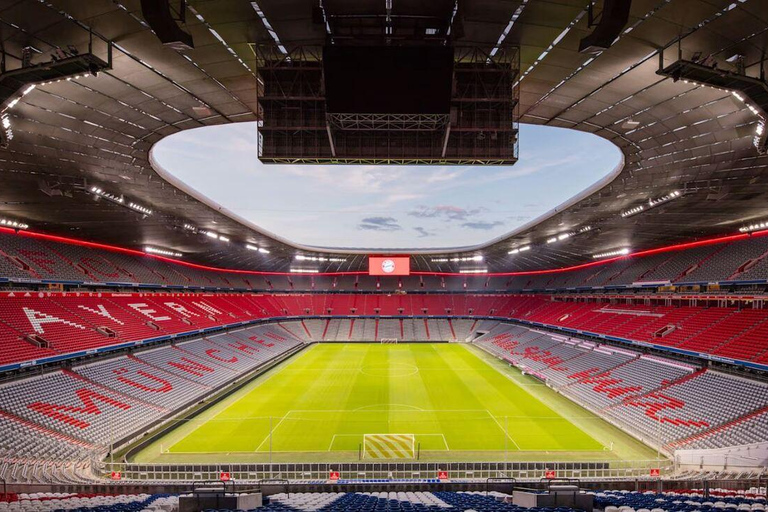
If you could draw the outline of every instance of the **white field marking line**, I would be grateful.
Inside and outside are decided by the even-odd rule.
[[[289,410],[281,417],[279,422],[273,426],[272,431],[273,436],[279,426],[293,413],[344,413],[361,412],[359,408],[351,410],[347,409],[301,409]],[[392,411],[384,410],[365,411],[368,412],[415,412],[438,413],[469,412],[482,412],[493,417],[488,409],[422,409],[418,408],[414,410],[396,410]],[[223,453],[221,452],[181,452],[177,451],[171,452],[171,448],[180,442],[193,432],[189,434],[167,449],[166,453]],[[222,421],[246,421],[256,419],[266,420],[269,417],[247,418],[224,420]],[[418,434],[416,435],[433,436],[442,435],[447,450],[451,451],[443,434]],[[269,432],[254,451],[257,452],[269,438]],[[335,434],[334,436],[362,435],[364,434]],[[215,416],[205,422],[206,423],[214,421]],[[250,452],[233,452],[236,453],[252,453]],[[527,416],[519,416],[522,418],[527,418]],[[377,406],[385,404],[373,404]],[[200,428],[202,424],[194,428]],[[518,444],[512,439],[512,443]],[[332,438],[331,444],[334,443]]]
[[[434,437],[438,436],[442,438],[446,448],[445,452],[446,451],[450,451],[450,449],[444,434],[440,433],[435,434],[413,434],[416,438],[421,437]],[[335,444],[336,437],[363,437],[365,434],[334,434],[332,438],[331,442],[327,451],[331,452],[334,442]],[[212,453],[219,453],[217,452],[209,452]],[[192,453],[197,453],[195,452],[189,452]],[[435,449],[431,451],[436,451]],[[180,453],[179,451],[175,453]]]
[[[397,377],[408,377],[419,374],[420,370],[418,366],[405,363],[392,363],[394,364],[386,367],[380,367],[387,370],[393,369],[397,369],[397,366],[392,365],[396,365],[412,367],[413,369],[410,373],[400,374],[396,374],[392,376]],[[359,372],[365,375],[373,377],[383,377],[386,375],[379,375],[372,373],[368,373],[365,369],[373,370],[373,368],[367,366],[363,366],[358,369]]]
[[[344,367],[344,366],[336,368],[329,365],[328,367],[320,368],[287,368],[283,371],[287,373],[302,373],[304,374],[308,372],[323,372],[327,370],[333,370],[334,373],[364,373],[363,371],[365,367],[352,368]],[[476,372],[478,369],[470,368],[458,368],[454,369],[421,367],[420,365],[418,368],[419,372],[427,371],[434,372],[450,373],[465,372]],[[542,384],[529,384],[532,385],[544,385]]]
[[[544,451],[536,450],[520,450],[520,453],[535,453],[539,454],[544,452],[549,453],[572,453],[576,452],[591,453],[599,453],[603,454],[605,450],[582,450],[560,449],[552,449]],[[180,454],[181,455],[252,455],[256,452],[249,451],[245,452],[235,451],[231,451],[223,452],[174,452],[170,455]],[[295,453],[306,454],[310,453],[323,454],[328,452],[312,450],[273,450],[272,454],[291,453]],[[476,449],[474,450],[461,450],[461,452],[472,452],[498,454],[501,450],[487,449]],[[428,452],[444,451],[446,450],[422,450]],[[220,461],[222,464],[232,462],[230,461]],[[268,452],[259,452],[264,455],[268,455]]]
[[[390,406],[398,407],[402,407],[407,409],[405,410],[414,410],[422,412],[426,411],[423,408],[406,404],[391,404],[381,403],[379,404],[374,404],[358,407],[351,412],[356,412],[365,410],[370,408],[383,406],[384,407],[392,407]],[[391,411],[387,409],[387,412],[398,412],[396,411]],[[378,412],[378,410],[374,410],[373,412]]]
[[[479,412],[486,413],[487,409],[439,409],[435,410],[415,409],[399,409],[385,410],[381,409],[375,410],[370,409],[366,410],[359,409],[351,410],[319,409],[321,410],[310,409],[306,410],[291,410],[290,413],[300,413],[304,412],[313,413],[332,413],[336,414],[340,413],[359,412],[388,413],[406,413],[429,412],[447,413],[464,412]],[[264,421],[270,418],[275,419],[281,418],[281,416],[271,415],[273,416],[253,416],[222,419],[223,420],[208,420],[209,423],[240,423],[259,420]],[[554,415],[544,416],[516,415],[503,414],[498,416],[513,419],[563,420],[563,416]],[[601,420],[601,418],[593,416],[569,416],[570,419],[594,420]],[[295,418],[298,420],[304,420],[311,421],[311,418]]]
[[[168,453],[176,445],[183,441],[204,425],[210,422],[244,398],[252,392],[274,377],[281,374],[290,365],[287,365],[283,368],[274,368],[268,371],[276,370],[276,371],[261,381],[253,388],[249,389],[245,396],[242,396],[225,407],[224,407],[214,415],[199,424],[173,444],[167,448]],[[292,356],[280,364],[288,363],[290,360],[292,365],[295,360]],[[314,347],[310,346],[300,354],[304,355]],[[223,403],[223,401],[216,404],[219,405]],[[182,452],[174,452],[177,453],[184,453]]]
[[[518,381],[516,378],[497,367],[491,364],[476,354],[472,354],[489,367],[496,371],[523,389],[534,398],[538,400],[539,399],[529,391],[524,388],[528,387],[547,387],[547,385],[543,383],[534,383]],[[490,352],[479,346],[473,344],[474,348],[486,356],[498,359],[498,356]],[[519,369],[513,365],[509,365],[517,370]],[[472,350],[467,349],[468,352],[472,353]],[[504,364],[510,364],[506,360]]]
[[[500,423],[496,417],[488,410],[486,408],[486,411],[488,414],[496,423],[508,439],[512,441],[513,445],[514,444],[518,451],[522,451],[521,447],[518,444],[509,434]]]
[[[488,366],[492,368],[519,387],[533,398],[552,410],[546,403],[527,389],[525,385],[521,385],[512,375],[491,364],[476,354],[472,354],[482,361]],[[571,421],[573,419],[581,419],[589,421],[597,419],[607,421],[596,414],[592,416],[574,416],[560,415],[560,418],[564,419],[570,423],[576,428],[600,444],[600,441],[596,440],[593,435]],[[487,351],[480,346],[473,344],[474,350],[478,350],[487,356],[495,357],[493,354]],[[568,400],[573,404],[583,409],[587,409],[569,398]],[[468,352],[473,353],[466,345],[465,348]],[[539,384],[545,387],[546,384]],[[534,387],[533,384],[528,387]],[[518,368],[513,366],[516,370]]]
[[[488,366],[492,368],[519,387],[535,400],[536,400],[548,407],[543,401],[528,390],[527,390],[525,385],[521,385],[512,375],[491,364],[476,354],[472,354],[482,361]],[[496,418],[491,415],[508,438],[517,446],[518,450],[522,451],[518,444],[510,437],[508,432],[506,432]],[[475,346],[475,350],[479,350],[484,354],[494,356],[479,346]],[[571,421],[571,417],[562,415],[558,416],[573,425]],[[591,435],[585,432],[578,426],[574,425],[576,427],[590,437],[594,439]],[[546,416],[545,419],[554,419],[556,418]],[[472,351],[465,347],[468,352],[472,353]],[[487,413],[491,414],[490,411]]]
[[[268,432],[264,439],[262,441],[253,452],[258,452],[262,446],[270,437],[274,435],[274,433],[283,422],[293,411],[288,411],[283,415],[278,423],[272,427],[271,432]]]
[[[413,410],[409,409],[397,410],[372,410],[366,412],[450,412],[481,412],[486,413],[489,409],[425,409],[417,408]],[[365,412],[361,410],[363,408],[357,408],[355,409],[296,409],[288,411],[290,413],[298,413],[302,412],[317,413],[342,413]],[[374,404],[377,405],[387,405],[385,404]],[[522,417],[529,417],[527,416],[519,416]]]

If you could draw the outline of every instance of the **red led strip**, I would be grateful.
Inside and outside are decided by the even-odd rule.
[[[572,266],[543,270],[473,274],[472,275],[454,272],[435,272],[413,271],[410,275],[441,276],[460,276],[464,277],[479,276],[495,277],[536,275],[567,272],[606,264],[628,258],[641,257],[662,253],[748,239],[748,238],[768,235],[768,230],[763,230],[750,233],[743,233],[679,244],[656,248]],[[202,265],[126,248],[93,242],[84,241],[60,236],[38,233],[25,230],[16,231],[10,228],[0,227],[0,233],[15,234],[22,236],[104,250],[143,257],[147,257],[192,268],[209,271],[256,275],[276,275],[283,276],[300,275],[321,276],[368,275],[365,271],[330,272],[314,273],[276,272],[220,268]]]

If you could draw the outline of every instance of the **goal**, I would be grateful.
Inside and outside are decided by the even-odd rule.
[[[383,344],[396,344],[398,343],[398,339],[396,338],[381,338],[380,341]]]
[[[364,434],[363,445],[363,458],[374,459],[414,459],[416,456],[416,443],[414,434]]]

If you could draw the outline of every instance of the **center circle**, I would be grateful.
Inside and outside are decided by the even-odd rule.
[[[375,377],[402,377],[414,375],[419,371],[415,365],[403,363],[390,363],[392,364],[370,365],[363,366],[360,370],[363,374]]]

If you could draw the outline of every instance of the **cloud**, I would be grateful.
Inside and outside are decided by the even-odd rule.
[[[361,230],[378,231],[388,231],[386,232],[401,230],[402,228],[394,218],[390,217],[368,217],[363,219],[357,228]]]
[[[486,221],[478,221],[474,222],[467,222],[462,224],[462,227],[475,230],[489,230],[497,226],[503,225],[503,222],[499,221],[488,222]]]
[[[419,169],[418,173],[409,166],[390,166],[368,165],[355,166],[313,165],[288,165],[280,167],[281,175],[298,178],[314,186],[329,186],[336,190],[342,190],[358,194],[387,196],[389,202],[412,199],[432,194],[437,190],[449,189],[455,186],[466,171],[462,169],[451,170],[441,167]]]
[[[419,226],[413,228],[418,234],[418,238],[431,237],[435,236],[434,232],[429,231],[423,227]]]
[[[408,212],[408,215],[419,218],[432,218],[443,217],[448,220],[457,220],[462,221],[466,220],[470,217],[480,213],[485,209],[481,208],[477,208],[468,210],[454,205],[439,205],[431,207],[420,205],[414,210]]]
[[[390,194],[385,197],[381,202],[382,204],[387,205],[394,203],[406,201],[411,201],[423,198],[425,194],[405,193],[400,193],[396,194]]]

